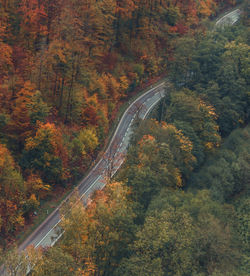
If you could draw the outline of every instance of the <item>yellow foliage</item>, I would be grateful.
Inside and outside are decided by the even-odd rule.
[[[102,78],[107,88],[107,96],[116,101],[121,97],[121,94],[119,90],[120,88],[120,82],[117,81],[112,75],[108,73],[104,73],[102,76]]]
[[[178,173],[175,177],[176,181],[176,186],[178,187],[182,187],[183,185],[181,175],[179,171]]]
[[[205,145],[205,146],[207,150],[211,150],[214,146],[215,145],[211,142],[207,142]]]
[[[28,193],[35,195],[38,199],[42,199],[46,197],[49,193],[51,190],[51,186],[47,184],[43,183],[43,182],[39,175],[32,173],[28,176],[26,183],[26,188]]]
[[[99,143],[96,131],[94,127],[88,127],[90,128],[85,128],[81,130],[78,136],[79,141],[80,141],[83,146],[83,152],[86,153],[86,151],[89,152],[93,152],[99,144]]]
[[[35,137],[31,137],[26,140],[25,150],[31,150],[35,148],[43,141],[49,140],[55,152],[58,152],[59,148],[59,139],[61,138],[54,124],[50,123],[45,123],[47,124],[40,123],[39,128],[36,133]]]
[[[0,175],[2,170],[3,169],[7,166],[10,167],[14,167],[14,160],[10,154],[10,153],[6,147],[5,145],[0,144]]]
[[[24,217],[21,216],[23,215],[19,214],[15,219],[15,225],[16,223],[19,227],[24,225],[25,219],[24,221]]]
[[[124,91],[128,89],[129,85],[129,81],[127,77],[125,76],[121,76],[120,79],[120,88]]]
[[[88,96],[86,99],[88,104],[89,104],[96,107],[98,106],[98,96],[96,93],[91,96]]]
[[[205,17],[208,17],[209,16],[215,11],[216,7],[216,2],[212,0],[201,0],[199,1],[198,2],[198,6],[199,4],[198,9],[199,13]]]

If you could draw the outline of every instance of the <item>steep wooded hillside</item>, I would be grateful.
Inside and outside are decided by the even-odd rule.
[[[0,232],[2,240],[14,235],[20,229],[38,207],[41,199],[46,199],[53,190],[60,186],[64,187],[78,179],[83,175],[98,150],[102,146],[120,103],[129,96],[131,91],[145,80],[149,80],[165,72],[173,55],[175,40],[186,33],[194,34],[202,20],[214,15],[223,8],[233,6],[236,1],[210,1],[138,0],[103,0],[99,1],[61,0],[1,0],[0,5],[0,145],[1,152],[0,189]]]

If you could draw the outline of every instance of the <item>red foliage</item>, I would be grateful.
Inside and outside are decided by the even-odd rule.
[[[178,33],[182,35],[183,35],[188,32],[188,27],[181,23],[177,23],[179,24],[176,24],[176,28]]]
[[[95,127],[98,123],[99,116],[97,114],[97,110],[92,106],[88,106],[84,111],[83,116],[83,120],[88,124],[95,125]]]
[[[109,52],[105,54],[104,55],[102,59],[101,70],[102,68],[101,72],[102,71],[112,72],[114,69],[116,65],[117,61],[117,54],[114,52]]]

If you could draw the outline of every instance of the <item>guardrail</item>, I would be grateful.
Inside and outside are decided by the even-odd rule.
[[[223,27],[227,25],[233,25],[239,20],[241,13],[242,13],[240,9],[237,9],[228,13],[218,20],[216,21],[215,26],[218,27]]]

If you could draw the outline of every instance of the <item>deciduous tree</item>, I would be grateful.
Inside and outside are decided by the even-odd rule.
[[[25,203],[25,196],[26,198],[24,181],[21,174],[16,165],[13,158],[8,150],[5,145],[0,144],[0,206],[1,228],[1,235],[4,237],[8,236],[11,233],[13,233],[22,226],[24,225],[23,210],[23,206]]]

